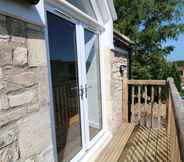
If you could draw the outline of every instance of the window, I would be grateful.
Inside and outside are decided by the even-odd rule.
[[[91,4],[90,0],[65,0],[67,1],[72,4],[72,5],[76,7],[88,15],[95,19],[96,19],[96,16]]]
[[[53,96],[55,117],[56,129],[56,138],[58,157],[58,162],[67,162],[71,160],[82,148],[81,126],[80,115],[80,98],[77,90],[78,90],[79,81],[78,78],[78,63],[77,59],[76,38],[76,34],[75,25],[70,22],[63,19],[48,12],[47,14],[48,20],[48,30],[49,38],[50,56],[51,66],[52,82]]]

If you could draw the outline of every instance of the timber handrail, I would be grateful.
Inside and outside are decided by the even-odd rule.
[[[128,83],[130,85],[166,85],[166,80],[129,80]]]
[[[167,126],[168,133],[170,137],[171,145],[171,161],[176,162],[180,162],[180,161],[184,162],[184,103],[181,98],[172,78],[168,78],[169,94],[169,107],[168,114],[168,128]]]

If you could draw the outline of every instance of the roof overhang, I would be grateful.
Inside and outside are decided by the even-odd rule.
[[[117,48],[128,50],[131,48],[130,46],[135,43],[132,41],[126,36],[115,30],[113,32],[113,36],[115,47],[115,48],[119,47]]]
[[[114,49],[110,49],[114,52],[117,53],[124,55],[129,55],[130,54],[128,50],[121,48],[115,47]]]

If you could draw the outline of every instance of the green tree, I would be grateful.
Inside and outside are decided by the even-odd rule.
[[[184,11],[184,1],[180,0],[119,0],[114,0],[117,13],[118,19],[115,23],[115,28],[127,36],[135,42],[132,48],[134,52],[132,66],[132,78],[137,79],[165,79],[177,71],[173,72],[174,68],[167,62],[166,57],[175,48],[172,46],[163,46],[163,43],[170,39],[177,39],[179,35],[184,31],[184,25],[181,20],[182,20]],[[174,76],[175,80],[178,77]]]
[[[180,92],[181,90],[181,83],[180,76],[180,72],[177,71],[177,69],[178,67],[176,63],[172,62],[170,63],[168,63],[164,65],[163,70],[164,74],[163,72],[163,78],[165,78],[172,77],[175,81],[176,86]]]
[[[175,64],[179,67],[184,67],[184,60],[179,60],[181,61],[174,61]]]

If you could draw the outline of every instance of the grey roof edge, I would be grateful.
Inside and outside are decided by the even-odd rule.
[[[119,53],[125,55],[129,55],[130,53],[126,50],[116,47],[113,49],[111,49],[111,51]]]
[[[130,38],[121,33],[115,29],[112,31],[119,36],[124,40],[130,44],[135,44],[135,42],[131,40],[130,39]]]

